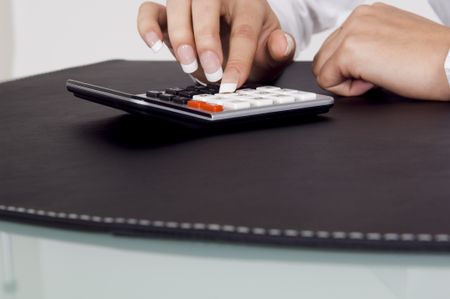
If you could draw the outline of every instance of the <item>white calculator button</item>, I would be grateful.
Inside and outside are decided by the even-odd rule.
[[[223,105],[224,101],[223,99],[216,99],[210,98],[212,99],[208,99],[203,102],[205,102],[209,104],[222,105]]]
[[[280,87],[270,86],[260,86],[262,87],[257,87],[256,90],[261,91],[274,91],[281,90],[281,88]]]
[[[273,105],[274,101],[272,99],[268,98],[264,98],[260,97],[262,98],[249,98],[247,101],[250,103],[251,107],[260,107]]]
[[[204,101],[207,99],[213,98],[215,96],[208,94],[198,94],[200,95],[195,95],[193,96],[193,100]]]
[[[225,97],[223,96],[229,97],[233,97],[240,96],[240,94],[236,93],[226,93],[226,94],[224,93],[220,94],[222,93],[218,93],[213,96],[218,97]]]
[[[214,96],[207,98],[202,100],[202,101],[210,104],[223,105],[225,102],[233,100],[232,98],[216,96]]]
[[[291,93],[290,96],[294,96],[297,101],[303,101],[316,100],[317,98],[317,94],[309,92],[303,92],[299,91],[295,93]]]
[[[295,93],[299,91],[298,90],[292,89],[282,88],[284,89],[281,89],[274,92],[285,94]]]
[[[241,94],[255,94],[253,93],[258,92],[254,89],[247,88],[245,89],[241,89],[236,91],[236,93]]]
[[[280,95],[277,93],[265,91],[257,91],[253,93],[252,96],[265,97],[276,97]]]
[[[234,100],[224,101],[223,104],[222,104],[225,110],[236,110],[247,109],[251,107],[251,106],[250,102],[238,100],[236,100],[232,99]]]
[[[258,97],[250,94],[238,94],[237,96],[233,96],[232,99],[245,101],[249,99],[256,98]]]
[[[296,101],[296,98],[290,95],[277,95],[277,96],[273,98],[274,102],[277,104],[283,104],[292,103]]]

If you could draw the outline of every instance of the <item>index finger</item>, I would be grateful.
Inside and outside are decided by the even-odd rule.
[[[251,2],[242,1],[238,3],[233,11],[230,38],[230,46],[229,55],[221,85],[220,92],[233,92],[246,81],[251,71],[257,48],[259,36],[261,32],[265,16],[263,11],[260,6],[250,4]]]

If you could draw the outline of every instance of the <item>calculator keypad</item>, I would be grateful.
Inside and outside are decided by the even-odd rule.
[[[188,86],[187,88],[169,88],[164,91],[155,91],[153,90],[147,91],[146,95],[149,99],[149,102],[155,99],[165,102],[182,106],[185,108],[199,110],[211,113],[219,113],[225,111],[233,111],[288,104],[305,101],[312,101],[318,98],[315,93],[301,91],[293,89],[287,89],[274,86],[262,86],[255,88],[244,87],[234,93],[223,94],[219,94],[219,86],[214,84],[205,86],[199,85]]]

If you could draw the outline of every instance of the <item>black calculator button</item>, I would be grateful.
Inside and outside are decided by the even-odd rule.
[[[175,96],[170,94],[164,93],[159,95],[159,99],[165,101],[172,101],[172,100]]]
[[[186,91],[188,90],[180,92],[179,91],[178,95],[184,97],[186,97],[192,99],[193,96],[198,94],[198,92],[196,91]]]
[[[202,90],[199,90],[198,93],[201,94],[208,94],[213,95],[218,93],[218,90],[206,88]]]
[[[208,88],[202,85],[197,85],[194,87],[196,91],[202,91],[206,88]]]
[[[209,84],[207,85],[208,89],[214,90],[218,92],[220,88],[220,86],[216,84]]]
[[[184,89],[187,91],[197,91],[199,87],[199,85],[192,85],[187,87]]]
[[[166,94],[177,95],[178,93],[183,91],[184,89],[179,88],[175,87],[176,88],[169,88],[165,90],[165,92]]]
[[[172,98],[172,102],[176,103],[177,104],[186,105],[191,99],[190,97],[176,96]]]
[[[154,98],[158,98],[161,93],[162,95],[162,92],[158,91],[151,90],[146,92],[147,97]]]

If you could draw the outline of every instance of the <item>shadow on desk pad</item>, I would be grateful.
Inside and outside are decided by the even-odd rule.
[[[0,218],[61,227],[145,236],[161,236],[308,246],[383,249],[450,250],[450,104],[406,100],[377,90],[364,97],[354,98],[338,98],[331,112],[323,116],[267,126],[219,131],[215,132],[182,128],[123,113],[110,108],[77,99],[65,90],[65,81],[71,78],[134,93],[146,90],[189,85],[190,81],[174,62],[147,62],[111,61],[52,73],[0,84]],[[294,63],[277,83],[281,86],[307,90],[319,91],[310,73],[310,63]]]

